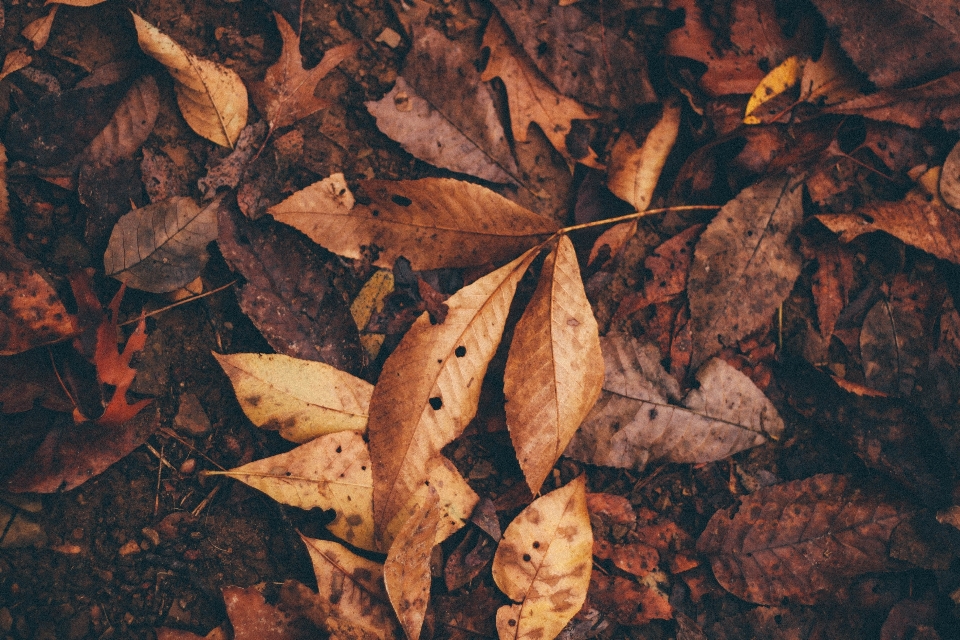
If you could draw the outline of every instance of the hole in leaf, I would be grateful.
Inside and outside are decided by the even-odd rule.
[[[336,453],[342,453],[342,447],[340,446],[339,445],[336,449]]]
[[[406,207],[412,205],[412,200],[406,197],[399,195],[394,195],[390,197],[394,203],[400,206]]]
[[[461,358],[465,356],[466,354],[466,348],[463,346],[459,346],[455,349],[455,353],[456,357]]]
[[[433,397],[428,400],[430,405],[434,410],[438,410],[442,408],[442,399],[439,397]]]
[[[534,541],[532,545],[534,549],[538,549],[540,547],[540,543],[538,541]]]
[[[523,557],[523,561],[528,562],[532,561],[531,560],[531,558],[530,554],[524,554]]]

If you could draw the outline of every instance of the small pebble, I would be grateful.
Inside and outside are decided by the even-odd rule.
[[[121,547],[118,552],[122,556],[126,556],[137,553],[141,551],[140,545],[136,541],[130,540]]]
[[[192,458],[188,458],[180,465],[179,472],[185,475],[191,475],[196,469],[197,464],[196,459]]]

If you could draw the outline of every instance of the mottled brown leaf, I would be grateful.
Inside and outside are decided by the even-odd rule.
[[[224,602],[233,632],[233,640],[308,640],[315,637],[314,633],[295,624],[297,616],[268,603],[256,585],[246,588],[227,586],[222,589]]]
[[[622,577],[595,572],[591,577],[588,598],[589,604],[609,616],[618,623],[624,625],[644,625],[655,619],[670,620],[673,616],[673,609],[664,593],[657,588]]]
[[[865,316],[860,333],[860,349],[866,383],[869,387],[888,394],[908,396],[912,393],[918,375],[926,363],[930,339],[924,330],[923,319],[909,304],[905,305],[902,298],[880,299]]]
[[[825,340],[832,336],[838,318],[847,303],[848,295],[854,284],[853,256],[835,243],[819,248],[816,254],[817,269],[813,276],[811,286],[814,299],[817,309],[817,315],[820,333]]]
[[[960,71],[956,71],[917,86],[901,89],[885,89],[863,97],[827,107],[824,111],[830,113],[861,116],[875,120],[893,122],[914,128],[942,126],[950,131],[960,127]]]

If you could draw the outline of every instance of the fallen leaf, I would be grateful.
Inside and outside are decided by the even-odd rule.
[[[591,515],[598,516],[611,524],[632,525],[637,522],[637,515],[629,499],[623,496],[606,493],[587,493],[586,497],[588,509]]]
[[[165,201],[134,210],[120,218],[113,230],[104,259],[105,273],[135,288],[156,293],[169,292],[184,286],[198,277],[207,259],[206,245],[217,238],[217,212],[221,200],[216,200],[201,209],[191,198],[176,197]]]
[[[278,430],[285,439],[300,443],[307,442],[319,436],[338,431],[365,432],[369,403],[374,385],[321,362],[302,360],[279,354],[214,354],[213,354],[230,379],[244,413],[258,427]]]
[[[369,453],[361,435],[350,430],[321,436],[286,453],[258,460],[228,471],[210,473],[216,475],[227,475],[263,492],[279,502],[307,510],[315,508],[333,509],[337,512],[334,520],[327,525],[331,532],[353,545],[365,549],[376,550],[373,541],[372,490],[373,486]]]
[[[766,75],[757,86],[751,95],[745,111],[744,124],[755,125],[771,121],[768,119],[761,119],[755,112],[759,110],[761,106],[793,88],[799,89],[805,61],[799,56],[790,56]]]
[[[439,523],[438,494],[430,487],[417,512],[409,518],[397,534],[390,547],[384,567],[384,582],[392,605],[409,639],[417,640],[420,636],[429,600],[431,580],[431,553],[435,543],[435,529]]]
[[[667,403],[679,395],[678,383],[661,367],[659,348],[621,335],[611,335],[601,339],[606,372],[603,392],[565,452],[567,456],[593,464],[641,469],[651,460],[664,459],[674,462],[703,463],[721,459],[780,436],[785,427],[775,408],[757,387],[743,374],[719,359],[711,359],[697,373],[698,388],[690,391],[679,406]]]
[[[25,26],[21,32],[21,35],[32,43],[34,50],[42,49],[47,44],[55,17],[58,11],[59,5],[55,4],[50,10],[47,15],[32,21]]]
[[[557,151],[570,161],[579,162],[594,168],[602,168],[594,151],[588,145],[574,153],[567,145],[567,139],[572,130],[574,120],[587,120],[597,117],[588,112],[577,102],[560,94],[547,83],[508,34],[499,16],[493,15],[488,23],[483,39],[483,47],[490,49],[489,59],[480,79],[487,82],[496,77],[501,78],[507,89],[513,137],[518,143],[528,141],[527,131],[531,123],[536,123]]]
[[[596,321],[584,291],[573,243],[564,234],[544,261],[536,290],[514,331],[504,374],[507,425],[521,468],[533,495],[537,493],[577,429],[600,395],[604,368]]]
[[[72,411],[74,405],[66,394],[63,387],[57,379],[57,373],[53,367],[50,355],[46,350],[32,349],[23,353],[12,356],[0,357],[0,414],[22,413],[31,410],[39,400],[39,405],[51,410],[68,413]]]
[[[644,211],[649,205],[664,165],[673,147],[679,132],[681,110],[677,100],[669,100],[664,106],[661,117],[647,135],[642,144],[638,146],[632,136],[626,132],[622,133],[611,150],[608,172],[607,185],[611,192],[632,205],[636,211]]]
[[[283,16],[274,11],[276,23],[282,39],[281,58],[269,68],[262,82],[252,83],[251,96],[258,109],[266,119],[271,130],[288,126],[330,105],[329,101],[314,94],[319,81],[345,59],[355,54],[359,50],[360,42],[353,42],[328,49],[319,63],[310,70],[305,70],[300,50],[300,38]]]
[[[361,181],[360,186],[371,201],[369,205],[356,203],[341,174],[335,174],[296,193],[268,210],[278,221],[297,228],[326,249],[345,257],[361,258],[363,246],[380,248],[375,265],[390,268],[399,255],[407,258],[416,270],[485,265],[508,260],[549,236],[557,229],[551,222],[481,186],[447,178],[431,178],[409,181]]]
[[[277,606],[267,603],[261,591],[255,585],[245,588],[230,586],[222,588],[224,602],[233,632],[233,640],[308,640],[317,636],[296,624],[296,616],[281,610]]]
[[[379,640],[387,640],[399,637],[400,631],[394,618],[389,598],[384,585],[384,569],[383,565],[353,554],[341,545],[331,541],[313,539],[301,536],[311,557],[319,591],[317,602],[326,608],[328,629],[331,634],[331,640],[353,640],[361,638],[375,638]]]
[[[212,629],[205,637],[188,631],[163,627],[154,629],[157,636],[157,640],[230,640],[227,632],[222,626]]]
[[[0,68],[0,81],[13,73],[28,66],[32,62],[32,58],[23,47],[19,49],[15,49],[6,54],[3,61],[2,68]]]
[[[138,15],[131,11],[141,49],[166,67],[174,79],[178,105],[184,118],[192,129],[201,136],[221,146],[233,147],[246,123],[248,106],[247,91],[240,77],[233,71],[221,65],[194,55]]]
[[[442,448],[460,434],[477,410],[481,385],[488,364],[497,348],[517,284],[540,249],[535,248],[490,274],[461,289],[447,301],[449,311],[443,324],[432,326],[426,313],[420,316],[385,363],[371,399],[368,429],[371,456],[374,466],[374,510],[380,542],[384,540],[384,528],[407,502],[426,478],[428,463]]]
[[[926,365],[930,340],[924,329],[921,316],[900,298],[893,296],[889,299],[880,299],[870,310],[864,319],[860,334],[860,349],[866,385],[887,394],[909,396],[913,392],[917,377]]]
[[[116,164],[119,160],[132,157],[145,141],[152,131],[159,112],[159,92],[155,79],[148,75],[139,78],[133,83],[120,102],[110,120],[84,150],[82,164],[89,166],[102,166]]]
[[[816,253],[817,269],[812,278],[811,287],[817,309],[817,316],[821,336],[828,340],[833,334],[838,319],[848,300],[848,296],[854,285],[854,277],[853,256],[834,242],[818,249]]]
[[[586,477],[582,475],[565,485],[533,501],[508,526],[495,554],[492,572],[496,584],[515,604],[503,606],[497,611],[497,630],[501,640],[529,638],[554,638],[580,609],[585,600],[590,582],[593,542],[585,495]]]
[[[953,72],[915,87],[883,89],[872,94],[827,107],[823,112],[845,115],[857,115],[875,120],[892,122],[914,128],[942,126],[950,131],[960,127],[960,106],[957,99],[960,94],[960,72]]]
[[[351,304],[351,313],[360,333],[360,341],[369,362],[375,361],[385,338],[385,333],[367,332],[366,328],[372,316],[383,311],[384,305],[384,298],[394,290],[394,278],[392,272],[384,269],[378,269],[371,276]]]
[[[696,249],[688,283],[692,333],[694,342],[693,366],[697,367],[724,346],[728,346],[769,322],[773,313],[790,292],[802,266],[802,258],[790,242],[803,217],[801,182],[785,177],[772,177],[745,189],[722,208],[700,237]]]
[[[448,592],[453,592],[468,584],[488,568],[495,554],[496,544],[492,538],[478,528],[471,528],[453,551],[448,554],[444,567],[444,582]]]
[[[631,626],[644,625],[655,619],[670,620],[673,616],[673,609],[670,605],[667,596],[658,589],[649,585],[618,576],[605,575],[595,571],[590,579],[589,600],[590,604],[609,616],[619,624]]]
[[[814,605],[842,588],[849,578],[865,573],[884,571],[891,567],[887,546],[894,528],[912,515],[911,509],[902,503],[886,501],[876,493],[856,488],[845,475],[822,474],[806,479],[763,488],[741,499],[737,509],[723,509],[714,514],[697,543],[698,552],[709,555],[714,574],[723,587],[738,597],[753,603],[775,605],[787,599],[798,604]]]
[[[202,195],[202,202],[214,198],[217,192],[222,189],[234,190],[247,173],[257,153],[263,148],[268,136],[268,128],[266,122],[258,121],[243,128],[230,154],[212,166],[208,165],[207,173],[197,181],[197,185]]]

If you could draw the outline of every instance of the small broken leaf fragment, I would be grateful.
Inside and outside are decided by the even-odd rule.
[[[166,67],[174,79],[178,105],[184,118],[193,130],[204,138],[222,146],[233,147],[246,124],[248,112],[248,101],[246,88],[237,73],[212,61],[201,58],[189,52],[168,36],[136,14],[132,13],[141,49]]]
[[[300,443],[309,441],[319,436],[338,431],[365,432],[370,398],[373,388],[370,383],[321,362],[298,359],[279,354],[214,354],[213,354],[230,379],[242,409],[249,419],[259,427],[278,430],[285,439]]]
[[[212,473],[216,475],[227,475],[265,493],[277,501],[307,510],[315,508],[334,509],[337,515],[328,526],[331,532],[357,547],[373,550],[372,488],[371,465],[367,447],[360,434],[352,431],[343,431],[321,436],[286,453],[255,461],[229,471]]]
[[[633,205],[636,211],[644,211],[649,205],[664,165],[676,140],[679,130],[681,112],[679,102],[671,99],[664,106],[662,115],[639,147],[629,133],[623,132],[611,151],[607,183],[608,188],[618,197]]]
[[[314,95],[318,82],[341,62],[358,51],[360,42],[353,42],[335,47],[326,51],[320,62],[310,70],[305,70],[300,52],[300,37],[291,27],[284,17],[274,11],[275,20],[283,42],[280,59],[269,68],[263,81],[252,84],[251,93],[254,102],[267,121],[271,130],[288,126],[330,105],[330,101]]]
[[[583,474],[566,485],[537,499],[525,508],[508,526],[495,554],[492,571],[497,586],[516,604],[502,606],[497,613],[497,630],[501,640],[516,639],[554,638],[580,609],[586,598],[591,576],[593,539],[585,494],[586,478]]]
[[[604,369],[597,324],[584,290],[574,247],[569,238],[564,234],[544,262],[537,288],[514,332],[504,375],[504,392],[506,399],[506,416],[512,442],[531,493],[536,494],[577,429],[600,395]]]
[[[360,332],[360,341],[369,362],[375,361],[385,339],[385,333],[371,333],[366,331],[367,325],[373,315],[382,311],[385,297],[394,290],[394,277],[391,271],[379,269],[374,272],[353,301],[350,310]]]

